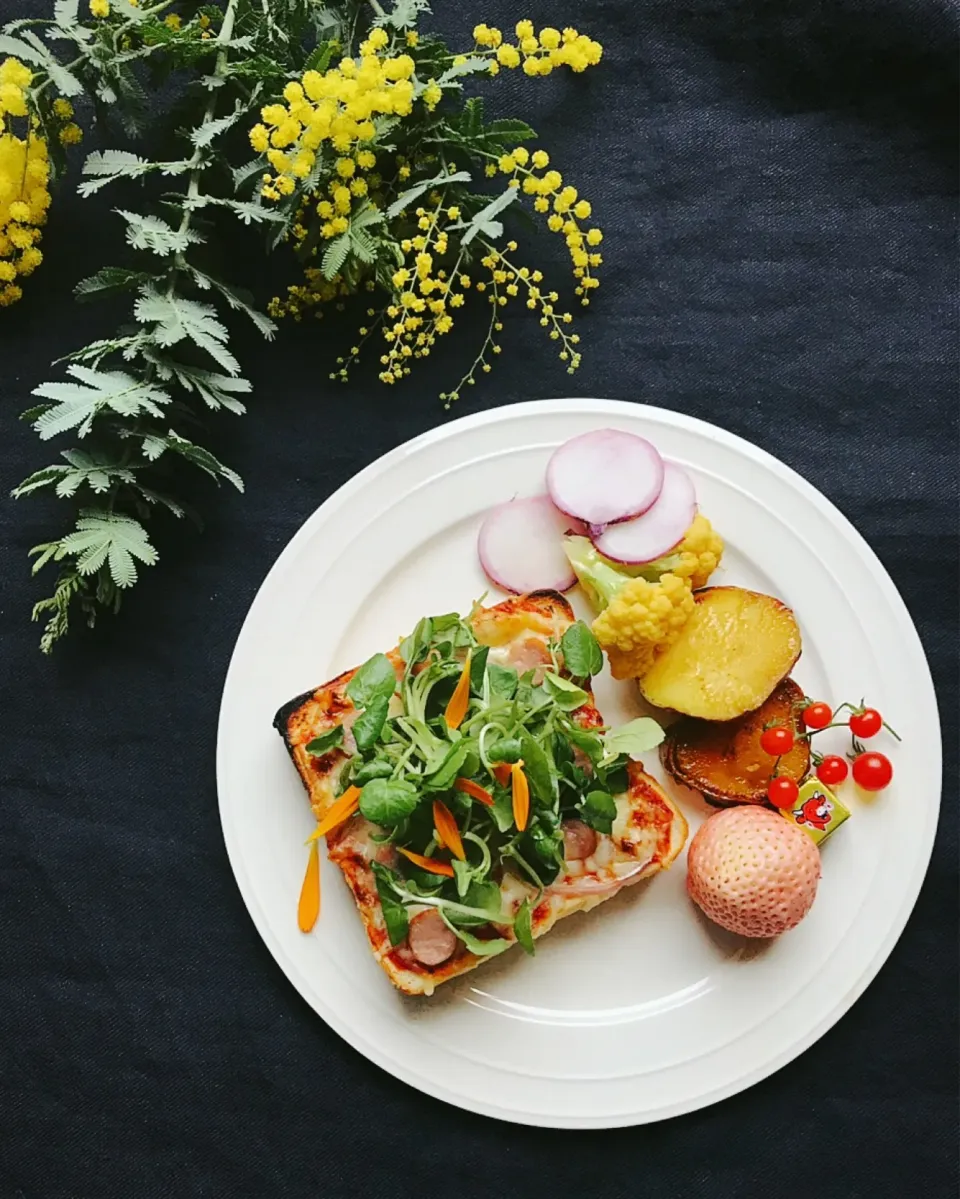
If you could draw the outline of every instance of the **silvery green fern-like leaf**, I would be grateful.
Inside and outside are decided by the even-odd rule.
[[[129,270],[117,267],[103,267],[93,275],[78,282],[73,290],[75,295],[79,300],[84,300],[132,287],[142,285],[157,277],[146,272]]]
[[[180,520],[186,515],[186,509],[170,497],[138,482],[136,486],[138,494],[150,505],[158,505],[164,507]]]
[[[212,453],[182,437],[171,429],[167,436],[168,448],[183,457],[215,479],[223,478],[232,483],[235,488],[242,492],[244,488],[242,478],[234,471],[219,461]]]
[[[190,131],[189,137],[194,146],[199,149],[208,146],[214,139],[237,123],[247,112],[247,106],[237,103],[234,112],[218,118],[207,121],[200,126]]]
[[[50,79],[57,92],[64,96],[75,96],[83,94],[83,85],[69,69],[61,64],[59,60],[31,29],[24,29],[21,37],[40,55],[40,63]]]
[[[46,486],[54,485],[57,497],[68,498],[74,495],[82,484],[88,485],[95,494],[106,493],[114,481],[133,482],[135,477],[132,471],[99,454],[74,449],[61,452],[61,456],[66,460],[67,465],[54,465],[41,469],[23,481],[11,494],[16,499]]]
[[[22,38],[6,35],[0,35],[0,55],[10,55],[39,67],[46,72],[57,91],[64,96],[75,96],[83,93],[83,87],[79,80],[66,68],[62,66],[56,56],[37,36],[30,28],[21,29]]]
[[[134,178],[156,172],[168,176],[181,174],[191,169],[192,163],[188,160],[164,161],[159,162],[146,159],[128,151],[108,150],[89,154],[81,170],[84,176],[93,176],[78,186],[78,193],[85,198],[119,178]]]
[[[419,14],[425,12],[430,12],[429,0],[397,0],[389,14],[380,10],[380,14],[372,20],[375,26],[390,26],[398,30],[410,29],[416,24]]]
[[[145,412],[155,416],[161,416],[161,405],[169,403],[171,397],[162,389],[121,371],[102,371],[73,362],[66,371],[80,382],[45,383],[34,389],[32,394],[55,402],[36,417],[33,427],[44,440],[73,428],[77,428],[80,438],[88,434],[93,421],[104,409],[126,416],[135,416]]]
[[[467,57],[465,61],[451,66],[436,81],[441,88],[452,86],[460,77],[481,72],[489,73],[489,60],[475,55]]]
[[[454,182],[469,182],[473,178],[468,171],[459,171],[451,174],[443,173],[428,180],[420,182],[399,195],[396,199],[386,210],[386,219],[391,220],[430,189]]]
[[[383,222],[384,218],[383,212],[368,201],[365,201],[350,218],[351,229],[363,229]]]
[[[171,346],[187,337],[205,351],[225,370],[232,375],[239,374],[239,363],[225,345],[228,335],[227,329],[217,319],[216,309],[212,306],[162,293],[149,286],[143,289],[134,309],[136,319],[143,323],[155,322],[153,335],[160,346]]]
[[[101,509],[84,509],[78,518],[75,531],[60,540],[57,556],[75,556],[78,573],[85,576],[96,573],[104,564],[108,564],[111,577],[117,587],[128,588],[137,581],[136,559],[147,565],[154,565],[158,557],[142,524],[133,518]]]
[[[167,367],[180,384],[187,391],[196,391],[211,409],[222,407],[241,416],[246,410],[245,405],[234,397],[238,394],[247,394],[252,390],[250,382],[244,378],[231,376],[205,370],[170,360]]]
[[[166,435],[150,434],[143,439],[142,448],[144,455],[151,461],[155,461],[168,451],[176,453],[215,479],[224,478],[233,484],[239,491],[243,492],[243,483],[241,477],[234,471],[222,463],[209,451],[182,437],[171,429]]]
[[[374,262],[376,258],[376,243],[365,233],[361,230],[351,230],[350,237],[350,250],[362,261],[368,264]]]
[[[53,11],[54,22],[62,29],[69,29],[77,23],[79,7],[79,0],[55,0]]]
[[[190,244],[201,244],[205,239],[192,229],[175,230],[169,224],[158,217],[133,213],[126,210],[117,210],[127,223],[127,241],[136,249],[149,250],[161,256],[167,256],[173,253],[182,253]]]
[[[518,198],[518,189],[508,187],[505,191],[472,217],[462,238],[462,245],[467,246],[478,234],[483,233],[487,238],[495,239],[502,235],[503,227],[501,223],[493,219]]]
[[[250,319],[261,334],[268,340],[272,340],[277,327],[273,320],[253,307],[249,302],[248,294],[218,280],[198,268],[190,266],[190,273],[199,287],[204,290],[215,289],[224,297],[231,308],[242,312]]]
[[[188,197],[183,200],[183,207],[192,211],[212,206],[223,207],[231,210],[245,226],[254,223],[284,223],[287,218],[281,213],[270,209],[258,203],[205,195]]]
[[[348,232],[335,237],[328,243],[321,262],[321,269],[324,276],[327,280],[333,279],[344,264],[350,249],[350,236]]]

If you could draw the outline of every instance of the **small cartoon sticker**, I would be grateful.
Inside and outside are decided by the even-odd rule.
[[[814,776],[801,785],[796,805],[791,809],[781,809],[781,815],[806,831],[817,844],[821,843],[851,815],[834,793]]]
[[[818,790],[812,795],[798,808],[793,811],[793,815],[797,824],[806,824],[822,832],[826,830],[830,821],[830,815],[835,806]]]

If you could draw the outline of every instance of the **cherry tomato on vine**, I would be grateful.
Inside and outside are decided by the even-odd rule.
[[[844,758],[836,755],[828,755],[823,758],[816,768],[816,774],[820,781],[827,785],[836,785],[842,783],[847,777],[849,770],[848,764]]]
[[[875,752],[866,752],[858,755],[853,763],[852,771],[855,782],[866,791],[880,791],[889,785],[893,776],[893,768],[889,759],[883,754]]]
[[[784,727],[773,727],[764,730],[761,736],[761,747],[767,754],[777,757],[787,753],[793,748],[795,739],[792,731]]]
[[[775,807],[783,809],[790,808],[797,800],[799,793],[799,787],[793,780],[785,777],[777,777],[770,780],[767,790],[768,799]]]
[[[831,723],[833,714],[829,705],[821,700],[807,706],[802,713],[802,718],[805,725],[808,729],[819,730],[824,728]]]
[[[849,719],[849,727],[854,736],[865,739],[876,735],[881,729],[883,725],[882,715],[876,710],[871,708],[866,708],[859,712],[854,712]]]

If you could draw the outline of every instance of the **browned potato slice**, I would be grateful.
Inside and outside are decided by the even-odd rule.
[[[803,698],[802,689],[790,678],[781,681],[761,707],[733,721],[711,722],[688,717],[672,725],[661,748],[661,759],[665,768],[677,781],[700,791],[709,802],[722,805],[765,802],[767,786],[775,760],[761,748],[760,739],[765,727],[776,725],[791,728],[797,735],[802,731],[796,710]],[[779,760],[778,774],[800,783],[809,770],[810,758],[809,741],[796,741],[793,749]]]
[[[788,675],[801,652],[801,635],[792,611],[777,598],[736,587],[711,587],[696,593],[696,608],[675,642],[660,654],[649,671],[639,681],[640,690],[648,703],[707,720],[728,721],[755,709],[767,699],[779,681]]]

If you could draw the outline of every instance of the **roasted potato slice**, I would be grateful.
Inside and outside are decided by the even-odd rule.
[[[802,731],[797,713],[803,699],[803,691],[791,678],[781,681],[760,708],[730,722],[711,722],[688,717],[672,725],[661,747],[661,760],[668,773],[677,781],[700,791],[709,802],[723,806],[744,803],[760,804],[766,802],[766,789],[775,760],[762,749],[760,739],[765,728],[775,725],[791,728],[797,735]],[[779,760],[778,774],[800,783],[809,770],[810,760],[809,740],[795,742],[793,749]]]
[[[652,667],[638,680],[642,696],[653,705],[710,721],[729,721],[759,707],[789,673],[801,653],[801,633],[791,609],[772,596],[732,586],[707,588],[695,593],[696,607],[677,639],[657,657]]]

